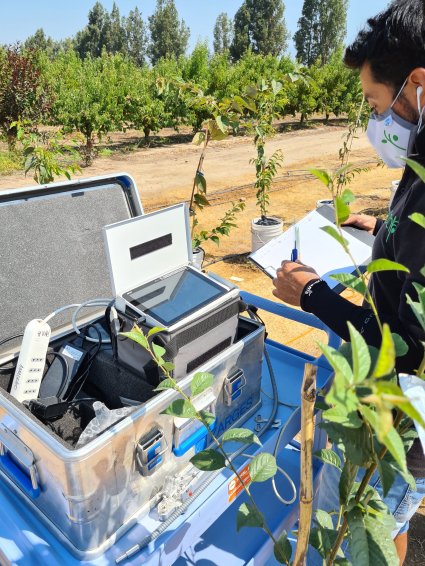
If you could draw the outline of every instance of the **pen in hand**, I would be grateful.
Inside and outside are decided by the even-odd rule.
[[[294,247],[291,252],[291,261],[296,262],[299,258],[299,229],[296,225],[294,229],[295,230],[295,234]]]

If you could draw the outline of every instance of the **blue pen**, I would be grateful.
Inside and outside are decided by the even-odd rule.
[[[295,231],[295,236],[294,247],[291,252],[291,261],[297,261],[297,260],[299,256],[299,229],[296,225],[294,229]]]

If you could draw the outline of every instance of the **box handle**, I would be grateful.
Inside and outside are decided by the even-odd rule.
[[[34,455],[28,447],[15,433],[2,423],[0,423],[0,466],[12,480],[16,482],[25,492],[33,498],[37,498],[40,493],[40,489]]]
[[[196,453],[205,449],[207,442],[207,438],[209,433],[205,426],[201,426],[200,428],[181,443],[180,443],[178,447],[173,447],[173,453],[178,457],[182,456],[191,448],[195,445],[195,453]],[[217,422],[216,418],[209,427],[212,432],[214,432],[216,428]]]

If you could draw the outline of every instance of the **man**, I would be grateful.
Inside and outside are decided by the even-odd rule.
[[[425,130],[422,126],[425,103],[425,0],[399,0],[392,3],[385,11],[370,19],[367,26],[345,52],[344,61],[348,67],[359,70],[363,93],[372,110],[367,132],[369,139],[383,160],[391,167],[400,167],[403,162],[399,157],[408,156],[425,166]],[[372,274],[370,288],[381,321],[389,324],[392,330],[402,336],[409,346],[408,354],[397,359],[397,370],[412,373],[420,366],[424,353],[421,341],[425,341],[425,335],[406,300],[406,294],[416,300],[417,296],[413,286],[414,281],[425,286],[425,279],[419,272],[425,265],[425,231],[407,217],[415,212],[425,213],[425,185],[407,165],[392,203],[388,219],[384,222],[368,215],[351,215],[346,223],[376,235],[372,255],[372,259],[385,258],[404,264],[411,272],[389,271]],[[334,293],[313,269],[299,262],[283,261],[274,281],[273,294],[284,302],[294,305],[314,314],[345,340],[349,340],[347,321],[351,322],[363,335],[368,344],[379,347],[381,339],[378,323],[369,308],[356,306]],[[398,477],[385,500],[397,521],[397,531],[394,538],[401,565],[404,560],[407,548],[407,532],[410,518],[416,511],[425,492],[425,458],[420,444],[416,441],[407,456],[408,468],[416,479],[417,491],[412,493],[402,478]]]

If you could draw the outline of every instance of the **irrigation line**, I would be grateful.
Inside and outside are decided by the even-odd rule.
[[[291,187],[298,182],[302,180],[312,180],[316,177],[309,172],[309,170],[299,169],[294,170],[288,170],[285,174],[275,177],[273,184],[277,185],[286,181],[291,183],[280,187],[271,188],[269,192],[278,192]],[[223,200],[219,198],[224,195],[228,195],[232,193],[248,191],[253,190],[255,186],[255,182],[234,186],[212,192],[207,196],[211,206],[219,206],[223,204]],[[357,167],[363,167],[377,163],[373,160],[366,160],[353,164]],[[158,207],[145,207],[145,213],[155,209]],[[188,203],[190,201],[182,201]]]

